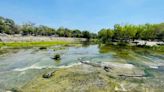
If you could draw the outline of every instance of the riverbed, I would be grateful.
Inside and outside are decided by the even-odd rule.
[[[52,46],[40,51],[37,47],[26,49],[17,49],[12,52],[12,51],[0,55],[0,91],[4,92],[10,90],[20,90],[24,92],[57,92],[57,91],[64,92],[62,91],[71,92],[85,92],[87,91],[92,92],[100,91],[105,92],[109,90],[121,91],[125,91],[154,92],[160,92],[164,91],[164,54],[157,52],[141,48],[124,48],[112,46],[89,45],[87,46],[70,46],[66,47],[60,46]],[[112,67],[112,69],[106,72],[103,67],[96,67],[88,65],[83,64],[79,61],[89,62],[101,65],[101,66],[108,65]],[[52,78],[48,79],[43,79],[42,76],[43,74],[52,70],[57,71]],[[122,77],[118,75],[145,75],[142,77]],[[58,61],[52,59],[55,54],[61,54],[61,60],[56,60]],[[53,50],[59,48],[60,48],[63,47],[64,49]],[[70,82],[70,76],[73,81]],[[54,86],[59,88],[55,90]],[[78,77],[79,82],[75,79]],[[68,82],[60,82],[64,80]],[[90,85],[89,81],[94,83],[91,84]],[[79,87],[83,87],[83,89],[79,89]],[[64,75],[66,77],[60,77]],[[88,84],[90,86],[84,86]]]

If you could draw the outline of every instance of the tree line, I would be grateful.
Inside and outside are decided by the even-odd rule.
[[[62,27],[61,27],[57,29],[42,25],[37,26],[33,23],[26,23],[22,25],[17,25],[13,20],[8,18],[0,17],[0,33],[4,33],[10,35],[17,34],[21,34],[23,36],[31,35],[36,36],[50,36],[65,37],[69,37],[84,38],[90,39],[91,38],[96,38],[97,36],[97,34],[89,32],[90,31],[83,31],[76,29],[74,29],[74,30]]]
[[[98,33],[98,38],[99,38],[101,42],[105,43],[117,41],[118,42],[126,42],[133,41],[137,39],[137,40],[139,39],[146,40],[150,40],[154,41],[152,40],[164,41],[164,23],[159,23],[161,24],[149,24],[137,25],[127,24],[125,25],[115,24],[113,29],[107,28],[109,29],[101,29]]]
[[[97,38],[102,42],[104,43],[117,41],[118,42],[126,42],[137,39],[148,40],[153,40],[164,41],[164,23],[156,24],[149,24],[137,25],[127,24],[123,25],[117,24],[114,25],[113,29],[109,28],[104,28],[99,31],[98,34],[89,32],[90,31],[82,31],[78,29],[70,29],[62,27],[61,27],[57,29],[53,28],[43,25],[36,26],[34,23],[26,23],[22,25],[17,25],[13,20],[8,18],[0,17],[0,33],[3,33],[11,35],[16,34],[20,34],[23,36],[29,35],[38,36],[52,36],[63,37],[67,37],[86,38],[88,39],[93,38]]]

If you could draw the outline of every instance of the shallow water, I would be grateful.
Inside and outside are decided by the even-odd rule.
[[[20,49],[16,52],[11,52],[0,56],[0,91],[1,91],[13,88],[19,88],[26,84],[29,81],[34,78],[44,73],[45,72],[50,70],[54,68],[58,68],[69,67],[75,65],[80,64],[79,59],[80,58],[84,61],[94,62],[95,63],[110,62],[110,64],[116,67],[126,67],[128,68],[133,66],[137,69],[144,71],[147,76],[154,76],[149,78],[151,79],[147,79],[148,83],[153,85],[153,87],[155,83],[158,83],[161,88],[164,86],[164,56],[163,54],[139,48],[129,48],[131,49],[117,47],[107,46],[89,45],[91,46],[85,47],[67,47],[66,49],[62,50],[53,51],[53,47],[51,47],[46,50],[38,50],[37,48],[29,49]],[[61,54],[61,59],[60,61],[56,61],[51,58],[57,53]]]

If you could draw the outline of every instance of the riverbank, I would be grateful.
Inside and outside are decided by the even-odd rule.
[[[5,48],[24,48],[37,47],[46,46],[44,47],[48,46],[59,45],[65,45],[73,43],[74,42],[68,41],[49,41],[45,42],[47,41],[43,42],[38,42],[40,41],[36,42],[0,42],[0,47]]]
[[[0,36],[0,47],[9,48],[19,48],[23,47],[22,48],[26,47],[29,48],[27,47],[42,46],[46,46],[61,45],[65,45],[72,44],[81,43],[79,42],[87,40],[84,38],[71,38],[61,37],[57,37],[41,36],[27,36],[11,35],[2,35],[4,36]]]
[[[0,41],[3,42],[44,42],[57,41],[61,41],[72,42],[76,41],[74,42],[79,41],[84,41],[87,39],[83,38],[76,38],[62,37],[47,36],[28,36],[14,35],[0,35]]]

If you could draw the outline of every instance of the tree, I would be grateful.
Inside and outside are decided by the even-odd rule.
[[[82,37],[88,39],[88,41],[91,37],[90,33],[87,31],[83,31],[82,33]]]
[[[102,29],[98,32],[98,36],[100,40],[104,43],[111,42],[113,40],[113,36],[114,34],[113,30],[109,29]]]
[[[141,34],[141,38],[144,40],[154,40],[156,37],[157,32],[156,34],[157,31],[155,29],[155,25],[147,24],[143,25],[145,26],[144,29]]]
[[[72,37],[78,37],[78,38],[82,37],[82,34],[80,30],[76,29],[72,31]]]
[[[122,41],[123,39],[123,27],[121,25],[117,24],[115,24],[114,27],[114,38],[117,40]]]
[[[64,34],[65,28],[61,27],[57,29],[57,35],[61,37],[64,37]]]
[[[97,38],[97,34],[95,33],[90,33],[92,39],[96,39]]]
[[[34,33],[34,29],[35,29],[34,25],[36,24],[30,22],[28,23],[26,23],[22,25],[21,30],[22,31],[21,34],[24,35],[33,35]]]
[[[125,25],[123,28],[123,38],[126,42],[128,40],[129,42],[130,39],[134,39],[137,32],[137,28],[133,25]]]

